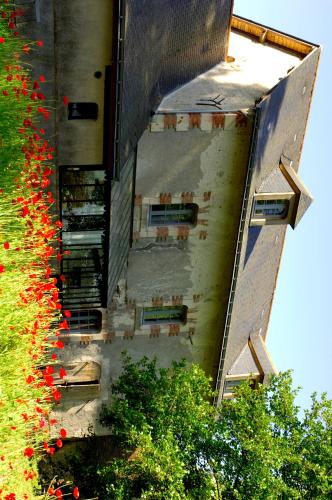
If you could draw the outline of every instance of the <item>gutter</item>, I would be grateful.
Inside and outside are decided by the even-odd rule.
[[[249,158],[248,167],[244,191],[237,239],[235,256],[233,268],[231,285],[227,308],[226,317],[221,348],[220,356],[216,380],[214,403],[216,406],[220,401],[221,387],[221,383],[223,376],[223,371],[225,359],[231,322],[236,289],[241,257],[244,231],[248,209],[250,189],[251,185],[254,167],[254,159],[258,136],[258,131],[260,123],[261,109],[259,108],[255,108],[255,118],[252,136],[251,147]]]

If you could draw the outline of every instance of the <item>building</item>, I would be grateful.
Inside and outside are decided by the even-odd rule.
[[[126,350],[135,359],[156,355],[163,366],[183,357],[202,366],[213,378],[217,391],[216,404],[223,397],[232,397],[233,388],[245,378],[262,383],[275,369],[264,345],[287,225],[296,226],[313,199],[297,174],[320,52],[318,46],[233,15],[231,0],[214,0],[181,2],[181,7],[155,1],[131,0],[117,2],[86,0],[86,10],[80,10],[78,1],[43,1],[40,10],[31,10],[27,28],[48,41],[37,65],[48,77],[50,94],[56,95],[59,103],[48,131],[55,137],[58,154],[58,208],[64,225],[62,234],[64,258],[57,274],[64,274],[63,306],[71,311],[70,330],[61,336],[66,345],[61,361],[67,368],[67,378],[57,381],[62,388],[63,399],[55,414],[74,436],[83,436],[91,423],[97,435],[106,432],[97,421],[101,405],[109,401],[111,382],[121,370],[121,351]]]

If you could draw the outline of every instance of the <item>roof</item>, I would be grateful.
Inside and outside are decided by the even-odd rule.
[[[249,165],[241,219],[239,223],[239,233],[233,273],[233,279],[224,331],[217,384],[217,389],[222,388],[224,377],[232,367],[253,332],[257,332],[264,338],[266,337],[284,241],[286,227],[277,225],[256,227],[250,227],[251,206],[254,194],[265,184],[278,167],[283,158],[287,158],[291,161],[294,172],[298,171],[303,143],[320,54],[320,47],[314,47],[310,53],[282,80],[262,100],[256,107],[256,123],[252,143],[252,151]],[[307,190],[303,195],[299,215],[303,212],[308,203]]]

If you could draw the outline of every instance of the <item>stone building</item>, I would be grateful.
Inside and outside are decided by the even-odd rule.
[[[109,401],[111,382],[121,370],[121,353],[124,349],[135,359],[157,356],[161,366],[182,358],[200,364],[215,382],[217,403],[223,397],[231,397],[235,386],[250,377],[254,383],[263,382],[275,369],[264,345],[287,225],[296,226],[313,199],[297,174],[320,52],[320,47],[232,14],[232,0],[206,0],[199,3],[189,0],[175,3],[146,0],[109,1],[86,0],[82,10],[79,0],[41,0],[32,5],[26,29],[47,41],[35,65],[48,76],[49,93],[56,96],[58,104],[48,128],[57,148],[58,183],[55,188],[60,216],[64,225],[62,234],[64,257],[58,272],[67,278],[61,286],[64,309],[71,310],[70,329],[61,336],[66,345],[60,363],[67,368],[67,378],[57,381],[64,395],[55,413],[73,436],[84,436],[90,424],[98,435],[106,432],[97,421],[101,405]]]

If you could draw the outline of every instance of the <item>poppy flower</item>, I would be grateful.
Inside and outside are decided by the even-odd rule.
[[[43,41],[39,40],[36,42],[38,44],[36,45],[40,47],[43,46]]]
[[[53,395],[53,397],[55,401],[59,401],[60,400],[62,396],[60,392],[57,390],[55,390],[52,395]]]
[[[5,38],[4,37],[0,37],[0,42],[1,44],[5,42]]]
[[[4,272],[5,270],[5,266],[1,264],[0,265],[0,273]]]
[[[29,457],[27,458],[31,458],[34,454],[34,449],[31,447],[27,447],[24,451],[24,456]]]
[[[67,437],[67,433],[66,429],[62,428],[60,430],[60,434],[61,438],[65,439]]]
[[[45,76],[44,75],[40,75],[39,78],[40,82],[45,82]]]
[[[69,101],[69,99],[66,95],[65,97],[64,95],[63,100],[64,105],[68,105]]]
[[[70,318],[71,316],[71,312],[67,310],[64,310],[64,315],[66,318]]]
[[[60,448],[63,446],[63,443],[61,439],[58,439],[56,442],[57,447]]]
[[[11,247],[10,246],[9,242],[5,242],[3,245],[4,249],[7,250]]]
[[[8,96],[9,95],[7,90],[3,90],[2,92],[4,96]]]
[[[45,367],[44,373],[47,375],[51,375],[55,373],[55,371],[53,367],[49,365]]]
[[[54,495],[55,493],[55,492],[54,488],[50,487],[48,489],[48,494],[50,495]]]
[[[62,493],[63,492],[59,489],[57,489],[55,493],[56,497],[61,500],[63,498]]]
[[[60,379],[63,379],[67,374],[66,370],[64,368],[60,367],[59,372]]]
[[[79,490],[77,486],[75,486],[72,493],[74,498],[77,499],[78,499],[80,495]]]

